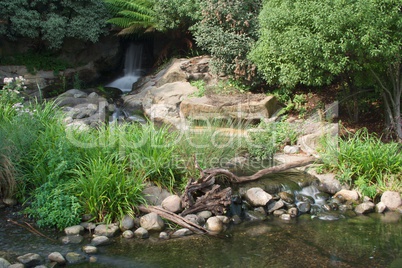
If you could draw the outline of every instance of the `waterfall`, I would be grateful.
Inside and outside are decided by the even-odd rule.
[[[141,74],[142,56],[143,48],[142,44],[137,44],[131,43],[127,49],[125,56],[124,69],[124,76],[117,79],[110,83],[105,86],[109,87],[113,87],[118,88],[124,92],[128,92],[132,90],[132,85],[140,78]]]

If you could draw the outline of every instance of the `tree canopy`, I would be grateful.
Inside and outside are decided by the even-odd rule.
[[[319,85],[329,84],[339,77],[346,79],[354,86],[362,87],[371,84],[377,88],[383,97],[387,112],[389,126],[402,139],[400,102],[402,86],[401,72],[402,54],[402,22],[401,1],[391,0],[270,0],[264,2],[263,8],[259,16],[260,26],[260,37],[256,45],[248,56],[257,66],[260,72],[269,84],[277,84],[293,88],[296,84]]]
[[[0,35],[4,35],[12,39],[23,37],[31,38],[36,40],[38,45],[54,49],[60,48],[66,38],[71,37],[86,41],[94,42],[98,41],[99,36],[105,33],[106,21],[109,15],[102,0],[88,0],[84,1],[76,0],[66,0],[62,1],[56,0],[37,0],[33,1],[23,0],[9,0],[5,1],[0,1]]]

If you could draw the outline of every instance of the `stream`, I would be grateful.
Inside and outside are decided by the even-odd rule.
[[[159,239],[159,233],[151,233],[150,239],[125,239],[120,236],[113,239],[113,244],[99,247],[96,256],[97,262],[68,265],[70,267],[206,267],[402,267],[402,214],[397,212],[373,213],[366,215],[357,215],[352,211],[347,211],[337,220],[324,220],[309,214],[304,214],[289,221],[284,221],[271,215],[262,221],[244,221],[240,224],[229,226],[228,230],[217,236],[195,235],[167,240]],[[81,244],[71,244],[65,245],[61,242],[62,232],[39,230],[56,241],[52,241],[34,234],[21,226],[14,224],[6,219],[18,220],[22,225],[24,220],[10,209],[2,208],[0,212],[0,256],[14,263],[17,256],[29,253],[37,253],[45,259],[52,252],[57,251],[64,255],[69,252],[78,252],[82,254],[81,247],[90,243],[90,235],[86,236]],[[308,181],[309,177],[299,172],[284,172],[279,174],[271,175],[261,183],[277,187],[288,188],[293,185]]]

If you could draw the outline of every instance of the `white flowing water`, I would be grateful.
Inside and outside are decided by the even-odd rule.
[[[128,92],[132,90],[132,86],[141,76],[142,58],[143,48],[142,44],[137,44],[131,43],[127,49],[125,57],[124,68],[124,76],[121,77],[106,85],[108,87],[113,87],[118,88],[124,92]]]

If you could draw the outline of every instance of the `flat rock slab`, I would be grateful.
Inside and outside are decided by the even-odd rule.
[[[263,118],[269,118],[277,111],[278,107],[277,99],[273,96],[260,96],[244,94],[240,96],[208,96],[187,98],[180,103],[180,111],[183,117],[197,120],[222,119],[228,119],[259,120]]]

